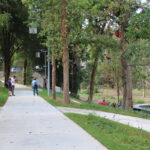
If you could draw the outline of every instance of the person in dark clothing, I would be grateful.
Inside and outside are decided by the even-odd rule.
[[[116,103],[115,100],[112,104],[112,107],[116,107]]]
[[[121,107],[122,104],[120,100],[118,102],[118,107]]]
[[[11,79],[10,77],[8,81],[8,86],[9,92],[8,93],[10,97],[12,94],[12,84]]]
[[[36,80],[36,78],[34,78],[32,82],[33,92],[34,97],[35,95],[35,91],[38,97],[38,84]]]

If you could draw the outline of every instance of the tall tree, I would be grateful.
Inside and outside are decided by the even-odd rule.
[[[139,33],[142,35],[146,35],[145,28],[141,28],[140,33],[139,30],[135,26],[140,24],[139,23],[141,18],[140,16],[142,15],[137,15],[139,10],[139,9],[144,8],[140,2],[135,0],[131,1],[123,0],[124,1],[118,0],[120,1],[112,1],[111,5],[108,12],[109,13],[111,17],[118,26],[119,28],[120,46],[121,57],[120,57],[122,68],[122,73],[123,93],[123,107],[124,109],[128,109],[132,108],[133,104],[132,93],[132,72],[131,65],[132,67],[131,60],[131,51],[133,55],[134,53],[135,55],[136,49],[130,49],[130,45],[136,41],[139,36],[139,34],[134,34],[138,32]],[[142,26],[148,26],[144,23],[146,22],[149,22],[147,17],[144,17],[145,21],[141,21]],[[133,25],[132,23],[133,19],[135,24]],[[137,38],[132,38],[135,37]],[[131,29],[132,27],[132,31]]]
[[[136,11],[135,7],[136,1],[128,1],[124,0],[122,1],[115,1],[111,3],[113,3],[110,7],[110,9],[113,14],[113,16],[110,12],[110,16],[111,14],[114,18],[114,15],[117,19],[116,20],[118,24],[120,27],[119,35],[120,39],[120,50],[122,54],[121,55],[122,73],[123,91],[123,108],[131,108],[133,104],[132,97],[132,73],[130,64],[130,60],[124,55],[126,51],[127,50],[123,47],[128,44],[128,43],[127,39],[125,35],[128,27],[129,25],[129,20],[132,13]]]
[[[80,64],[84,54],[83,53],[83,52],[85,49],[88,42],[86,40],[86,33],[83,27],[84,21],[85,23],[85,18],[84,13],[86,12],[85,9],[85,8],[87,4],[87,0],[82,1],[78,0],[70,0],[67,7],[67,12],[68,32],[68,44],[70,64],[69,65],[70,69],[69,70],[70,74],[69,72],[69,88],[72,96],[76,97],[76,98],[78,97],[78,93],[80,86]]]
[[[7,86],[7,82],[10,75],[11,61],[12,57],[16,51],[21,50],[23,39],[24,38],[23,34],[28,31],[25,23],[24,23],[27,19],[27,10],[23,5],[21,1],[22,0],[14,0],[8,1],[2,0],[0,3],[0,14],[3,15],[3,21],[1,22],[0,29],[0,42],[1,48],[0,48],[2,55],[4,59],[4,66],[5,86]]]
[[[62,44],[63,60],[63,79],[64,89],[63,87],[64,93],[64,103],[70,103],[69,92],[69,54],[67,42],[68,35],[67,22],[67,5],[68,1],[66,0],[62,0],[61,3],[62,1],[62,6],[61,21],[61,26],[62,40]]]
[[[107,15],[106,11],[108,7],[107,3],[104,1],[97,1],[93,0],[89,2],[89,7],[87,10],[87,17],[88,21],[87,34],[90,35],[91,40],[90,38],[91,51],[92,51],[94,55],[93,59],[94,59],[93,63],[92,68],[90,79],[89,92],[89,96],[88,101],[92,101],[93,97],[93,93],[95,82],[95,77],[97,69],[98,62],[100,59],[100,55],[104,55],[103,54],[106,48],[110,46],[109,42],[105,42],[106,38],[105,30],[107,29],[108,17],[108,13]],[[109,40],[109,39],[110,38],[106,39]]]

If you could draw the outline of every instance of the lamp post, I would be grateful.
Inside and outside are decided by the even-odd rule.
[[[47,53],[46,55],[47,51],[42,49],[39,51],[44,53],[44,63],[45,61],[44,70],[44,88],[48,87],[46,86],[47,72],[47,57],[46,59],[47,55]]]
[[[49,59],[50,55],[50,47],[48,47],[48,96],[50,96],[50,63]]]
[[[50,32],[48,32],[48,96],[50,96],[50,59],[49,61],[50,55]],[[50,27],[48,27],[48,31],[50,31]]]
[[[47,76],[47,57],[46,59],[47,55],[46,56],[47,51],[42,49],[41,48],[40,52],[35,53],[37,54],[35,55],[39,57],[37,58],[40,58],[40,53],[41,51],[42,52],[46,55],[44,56],[45,58],[44,62],[45,60],[45,67],[44,65],[45,70],[44,77],[44,83],[45,81],[44,85],[45,85]],[[48,96],[50,96],[50,63],[49,59],[48,60],[48,83],[47,87],[48,91]],[[48,58],[49,58],[50,54],[50,47],[48,47]]]
[[[43,72],[45,72],[44,75],[45,80],[47,77],[47,66],[46,55],[47,51],[42,49],[39,51],[44,53],[45,60],[44,58],[45,65],[44,68],[45,71]]]
[[[48,58],[48,97],[49,95],[50,97],[50,62]],[[31,27],[29,29],[29,33],[32,34],[37,34],[37,28],[35,27],[33,27],[33,23],[31,23]],[[46,73],[46,50],[45,52],[45,80],[47,76]],[[50,47],[48,47],[48,57],[49,59],[50,57]]]

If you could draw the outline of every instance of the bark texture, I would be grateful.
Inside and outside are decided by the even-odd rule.
[[[128,43],[127,42],[124,35],[125,31],[125,26],[123,23],[122,28],[122,33],[120,43],[120,49],[122,53],[121,59],[122,71],[122,76],[123,92],[123,109],[131,109],[133,105],[132,96],[132,73],[130,65],[130,60],[123,54],[125,54],[125,50],[123,48],[124,45]],[[125,23],[127,22],[126,20]]]
[[[10,70],[11,66],[10,63],[11,65],[11,60],[9,59],[5,59],[4,62],[4,72],[5,80],[4,84],[6,88],[7,86],[7,82],[9,78],[10,74]]]
[[[131,71],[130,64],[125,58],[121,58],[122,70],[122,74],[123,90],[123,107],[124,109],[128,109],[132,108],[133,104],[132,99],[132,75]]]
[[[2,54],[4,58],[4,72],[5,80],[4,84],[6,88],[7,86],[7,82],[9,78],[10,74],[11,64],[11,60],[14,53],[13,49],[11,49],[11,36],[9,32],[5,29],[3,29],[2,31],[3,35],[2,33],[3,37],[2,48]]]
[[[69,92],[69,53],[67,43],[67,37],[68,33],[67,28],[67,11],[66,13],[67,9],[66,11],[67,5],[67,0],[62,0],[62,9],[61,24],[62,41],[62,45],[63,59],[63,82],[64,98],[64,103],[68,104],[70,103]]]
[[[93,100],[93,93],[95,82],[95,77],[97,68],[99,55],[96,55],[95,60],[93,66],[91,75],[90,80],[89,94],[88,102],[89,100],[89,102]]]
[[[70,82],[70,87],[71,95],[76,98],[79,98],[78,93],[78,91],[80,87],[80,58],[76,49],[75,52],[73,55],[73,63],[69,66],[71,66],[70,69],[71,67],[70,72],[71,70],[70,79],[71,79]]]
[[[55,101],[56,99],[56,89],[55,91],[56,83],[56,65],[55,54],[56,56],[55,51],[55,42],[56,44],[55,39],[54,33],[53,35],[52,50],[52,96]],[[54,27],[54,32],[55,30],[55,19],[54,15],[52,16],[52,20]],[[52,0],[52,11],[54,14],[54,1]]]
[[[117,80],[116,78],[117,82],[117,92],[118,102],[120,99],[120,84],[119,86],[120,80],[120,75],[119,70],[116,70],[116,76]]]
[[[55,89],[56,85],[56,67],[55,54],[55,50],[53,47],[52,52],[52,95],[54,100],[56,100],[56,93]]]
[[[102,78],[103,82],[102,80],[103,84],[103,90],[104,92],[105,84],[105,55],[104,57],[104,64],[103,68],[104,66],[103,75],[103,80]]]
[[[24,62],[24,85],[26,85],[26,80],[27,68],[27,59],[25,59]]]

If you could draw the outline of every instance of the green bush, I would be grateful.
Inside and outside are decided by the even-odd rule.
[[[94,89],[94,93],[99,93],[98,87],[95,87]]]
[[[7,89],[4,87],[0,86],[0,106],[3,106],[8,98],[8,89]]]

